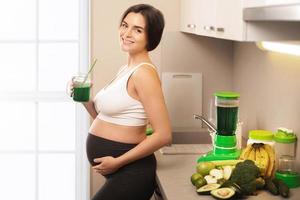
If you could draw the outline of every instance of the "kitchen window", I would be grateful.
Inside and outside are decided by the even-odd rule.
[[[89,64],[89,0],[0,0],[0,124],[0,199],[13,200],[25,199],[32,200],[84,200],[89,199],[89,166],[85,154],[85,140],[89,124],[88,116],[83,107],[74,103],[66,94],[66,84],[73,74],[80,72],[86,72]]]

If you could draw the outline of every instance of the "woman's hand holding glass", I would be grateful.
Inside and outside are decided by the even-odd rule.
[[[93,85],[93,84],[90,79],[87,79],[85,75],[81,75],[77,76],[72,77],[72,79],[67,82],[66,91],[67,95],[71,97],[74,101],[81,102],[87,102],[89,101],[90,93],[90,89]]]

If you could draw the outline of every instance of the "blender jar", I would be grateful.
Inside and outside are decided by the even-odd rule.
[[[240,97],[239,93],[231,92],[218,92],[216,93],[215,94],[216,98],[215,99],[217,122],[217,134],[220,135],[227,136],[231,136],[235,135],[238,119],[238,108],[239,102],[238,98]]]
[[[238,119],[238,107],[239,101],[238,99],[240,95],[234,92],[215,92],[216,118],[217,130],[216,134],[213,139],[214,150],[214,154],[233,155],[231,158],[236,158],[239,156],[239,152],[237,150],[237,144],[235,132],[237,127]]]

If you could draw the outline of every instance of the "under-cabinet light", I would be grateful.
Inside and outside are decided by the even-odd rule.
[[[300,43],[294,42],[268,42],[262,41],[264,42],[257,42],[256,45],[260,48],[264,50],[266,50],[280,53],[293,55],[300,56]]]

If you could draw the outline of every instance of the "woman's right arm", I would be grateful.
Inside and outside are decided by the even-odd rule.
[[[96,118],[98,114],[95,108],[94,101],[92,100],[87,101],[89,102],[84,102],[82,103],[92,118],[94,119]]]

